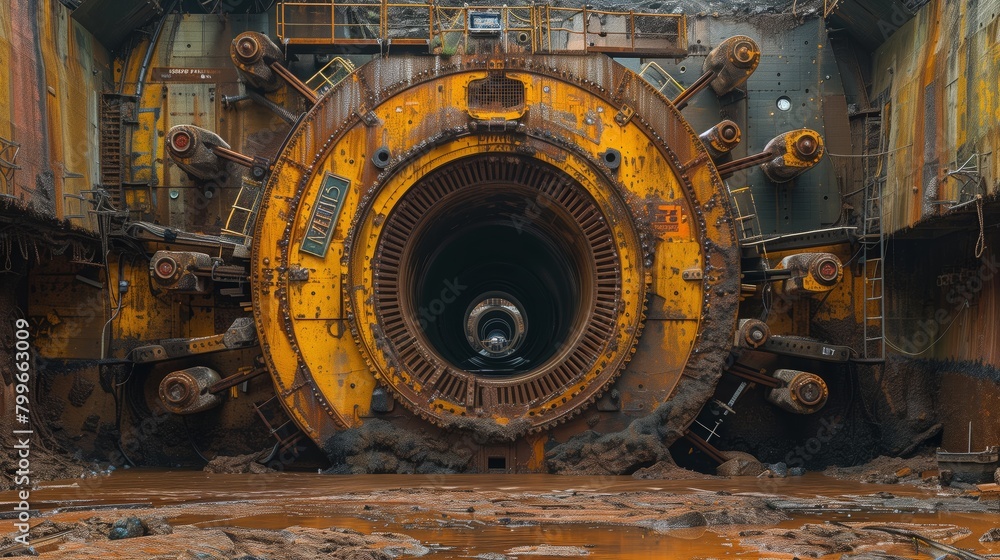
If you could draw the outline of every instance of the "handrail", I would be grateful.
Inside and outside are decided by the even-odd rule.
[[[484,6],[446,6],[424,0],[354,0],[343,2],[331,0],[280,0],[276,6],[276,29],[280,42],[287,45],[379,45],[387,43],[427,47],[429,51],[449,52],[468,48],[477,31],[471,28],[470,14],[474,12],[496,13],[502,23],[502,29],[495,32],[505,50],[513,43],[518,49],[533,52],[604,52],[658,54],[677,57],[687,52],[686,17],[682,14],[663,14],[629,11],[598,10],[585,7],[579,8],[555,7],[546,4],[521,6],[494,5]]]

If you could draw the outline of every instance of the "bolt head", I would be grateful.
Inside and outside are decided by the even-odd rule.
[[[185,130],[178,130],[170,137],[170,146],[173,151],[178,154],[183,154],[189,151],[193,144],[193,138],[189,132]]]
[[[830,258],[824,258],[815,265],[815,273],[819,281],[826,284],[830,284],[836,281],[836,280],[839,275],[839,267],[837,262]]]
[[[170,257],[163,257],[154,264],[154,273],[160,278],[165,279],[169,279],[173,277],[177,269],[177,263]]]
[[[738,138],[738,131],[736,127],[731,124],[727,124],[722,127],[720,131],[721,137],[725,140],[731,142]]]
[[[755,50],[753,45],[748,41],[740,41],[733,47],[733,55],[736,62],[743,65],[751,63],[754,57]]]
[[[818,147],[818,139],[814,136],[810,134],[803,134],[795,143],[795,149],[799,156],[805,158],[809,158],[816,154]]]
[[[235,50],[238,58],[245,63],[251,63],[256,62],[259,58],[261,47],[257,40],[251,36],[243,36],[238,39]]]
[[[796,392],[800,401],[808,405],[813,405],[817,403],[821,400],[823,391],[819,384],[813,381],[809,381],[798,386]]]

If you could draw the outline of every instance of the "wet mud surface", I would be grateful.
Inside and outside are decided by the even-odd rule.
[[[993,496],[931,484],[869,484],[811,473],[791,478],[709,477],[654,481],[621,476],[475,475],[328,475],[297,473],[225,475],[208,473],[128,470],[102,477],[46,482],[32,492],[32,539],[42,558],[389,558],[623,558],[731,556],[781,558],[919,558],[953,545],[984,555],[1000,554],[1000,543],[979,540],[1000,524],[1000,502]],[[14,510],[14,493],[0,493],[0,517]],[[0,552],[24,553],[14,548],[9,533],[0,544]]]

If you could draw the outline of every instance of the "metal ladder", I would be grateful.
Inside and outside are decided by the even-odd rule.
[[[273,455],[279,455],[294,448],[300,441],[304,439],[305,435],[289,417],[283,408],[276,395],[265,401],[254,404],[254,408],[259,418],[264,424],[277,441]],[[297,456],[297,452],[292,454]]]
[[[103,93],[101,98],[100,119],[100,140],[99,144],[100,162],[100,184],[110,195],[109,201],[112,207],[117,209],[122,207],[122,187],[124,170],[123,149],[123,136],[125,132],[125,114],[123,110],[123,104],[127,101],[124,96],[113,93]]]
[[[885,355],[884,253],[885,239],[882,226],[883,212],[883,194],[886,177],[885,150],[885,136],[882,131],[881,117],[878,113],[865,118],[864,127],[865,136],[863,166],[863,176],[865,181],[862,232],[862,266],[864,292],[863,316],[864,334],[863,357],[867,359],[884,359]],[[877,135],[878,142],[872,142],[873,135]]]
[[[334,57],[304,83],[321,96],[329,89],[335,86],[341,81],[354,72],[355,68],[354,64],[347,60],[341,57]]]
[[[733,211],[735,215],[733,220],[738,224],[739,230],[740,242],[744,244],[754,244],[762,240],[763,237],[752,192],[750,186],[740,188],[730,191]]]

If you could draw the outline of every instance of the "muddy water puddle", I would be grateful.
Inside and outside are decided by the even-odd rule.
[[[254,475],[216,475],[199,472],[130,470],[103,477],[42,483],[31,495],[36,518],[72,523],[96,515],[112,519],[130,515],[164,515],[172,526],[210,530],[222,527],[280,530],[295,526],[316,529],[339,527],[364,533],[391,532],[415,538],[429,550],[421,558],[471,558],[489,553],[528,558],[586,557],[632,559],[649,558],[792,557],[794,550],[812,550],[818,558],[840,558],[842,551],[827,543],[826,548],[794,549],[806,527],[838,522],[851,525],[902,524],[909,528],[931,527],[948,536],[948,543],[985,555],[1000,554],[1000,545],[979,543],[979,536],[1000,524],[1000,511],[928,513],[927,509],[851,511],[844,507],[820,514],[791,509],[783,515],[768,504],[774,499],[812,504],[848,503],[860,496],[888,493],[923,505],[956,500],[955,494],[910,486],[861,484],[813,474],[788,479],[751,479],[636,480],[628,477],[582,477],[531,475],[419,475],[335,476],[301,473]],[[692,509],[704,511],[710,526],[681,529],[663,528],[656,521]],[[742,509],[760,509],[759,523],[715,525],[720,515]],[[912,558],[929,558],[925,552],[899,542],[883,545],[874,537],[874,549]],[[0,493],[0,511],[12,510],[13,493]]]
[[[435,527],[434,520],[414,520],[410,522],[387,522],[350,518],[333,518],[295,515],[289,516],[263,515],[225,521],[222,525],[237,525],[258,528],[283,529],[290,524],[320,529],[332,526],[347,528],[367,534],[381,531],[405,534],[418,540],[430,549],[429,553],[418,557],[431,559],[472,558],[490,553],[505,554],[519,547],[540,547],[527,556],[531,558],[564,558],[570,555],[585,555],[589,557],[634,560],[656,558],[688,558],[729,555],[741,550],[726,538],[703,530],[698,538],[677,538],[634,527],[606,525],[539,525],[519,526],[461,525],[445,524]],[[545,545],[553,547],[563,547],[562,554],[543,555]],[[197,526],[204,527],[216,526],[217,521],[203,521]],[[402,558],[417,558],[405,554]]]
[[[779,494],[784,496],[804,498],[841,496],[854,493],[892,492],[897,495],[927,496],[928,490],[902,485],[859,484],[852,481],[834,479],[817,473],[781,479],[757,479],[746,477],[734,479],[638,480],[625,476],[489,475],[329,475],[302,473],[281,473],[250,475],[211,474],[200,471],[165,471],[154,469],[117,470],[112,475],[73,480],[42,482],[32,494],[34,508],[51,508],[72,505],[100,505],[134,503],[150,503],[156,507],[188,503],[279,498],[285,496],[336,496],[413,488],[446,491],[497,491],[513,494],[564,494],[574,492],[592,494],[617,494],[629,492],[667,492],[671,493],[716,492]],[[0,491],[0,507],[10,504],[14,493]]]

